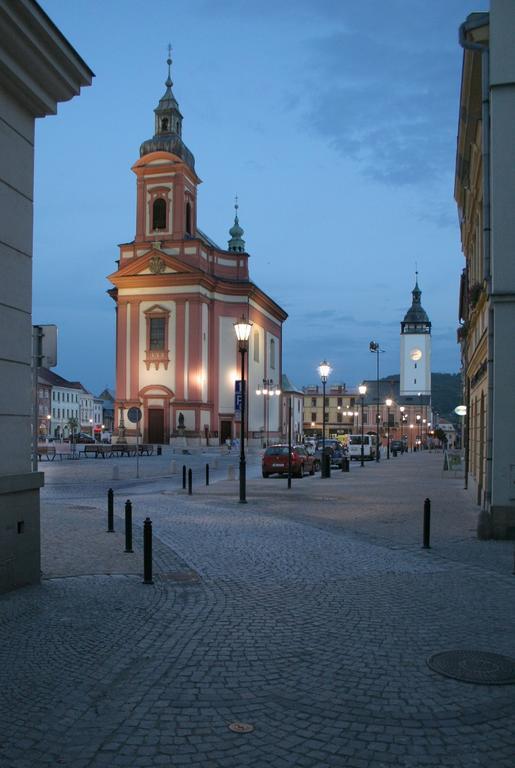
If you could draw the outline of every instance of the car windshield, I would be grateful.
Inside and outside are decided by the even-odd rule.
[[[350,438],[350,444],[353,445],[361,445],[361,436],[357,435],[351,435]],[[364,436],[363,440],[363,444],[367,444],[368,440],[368,436]]]
[[[288,455],[288,446],[273,446],[265,449],[265,456],[281,456]]]

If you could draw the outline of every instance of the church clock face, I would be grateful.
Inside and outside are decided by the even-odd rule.
[[[422,357],[422,352],[419,348],[415,348],[410,351],[410,357],[414,362],[419,361]]]

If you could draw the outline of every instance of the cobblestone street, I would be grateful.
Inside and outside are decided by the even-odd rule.
[[[237,503],[237,482],[223,479],[185,495],[176,479],[153,471],[137,482],[116,481],[116,534],[106,534],[105,488],[109,486],[108,470],[100,461],[77,462],[75,470],[52,463],[42,495],[43,580],[41,585],[0,596],[1,702],[0,765],[5,768],[63,765],[75,768],[103,767],[192,766],[206,768],[302,768],[469,767],[513,768],[515,751],[515,686],[468,684],[436,674],[426,663],[431,654],[447,650],[478,650],[514,656],[515,600],[512,542],[479,542],[475,537],[476,508],[461,479],[442,475],[442,454],[418,453],[341,472],[294,481],[289,492],[285,480],[257,478],[258,457],[252,458],[247,505]],[[148,514],[154,529],[154,586],[142,584],[141,525]],[[135,554],[123,553],[123,500],[134,501]],[[429,495],[433,506],[432,550],[421,550],[422,504]],[[229,724],[251,723],[252,733],[232,732]]]

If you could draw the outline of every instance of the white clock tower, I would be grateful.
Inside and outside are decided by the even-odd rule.
[[[401,323],[400,360],[400,396],[431,395],[431,323],[426,312],[421,305],[421,292],[418,285],[418,273],[412,295],[412,304]]]

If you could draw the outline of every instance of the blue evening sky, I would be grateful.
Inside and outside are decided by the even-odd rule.
[[[95,393],[114,383],[115,313],[106,276],[114,270],[118,244],[134,239],[136,179],[130,168],[139,156],[140,143],[153,135],[154,109],[165,90],[167,43],[172,43],[174,92],[184,116],[183,139],[195,156],[200,178],[198,225],[224,248],[233,219],[233,196],[238,193],[252,279],[290,314],[284,328],[284,370],[298,387],[317,382],[317,364],[325,357],[333,367],[332,381],[354,386],[362,379],[375,377],[375,357],[367,350],[371,338],[382,344],[381,375],[399,371],[399,324],[410,304],[417,264],[424,306],[433,324],[433,371],[456,372],[460,366],[456,338],[459,275],[463,266],[453,186],[462,51],[458,43],[458,27],[470,12],[487,10],[487,0],[303,0],[187,0],[40,0],[41,5],[96,74],[92,87],[37,124],[34,255],[34,322],[59,325],[59,365],[55,371],[90,388]]]

